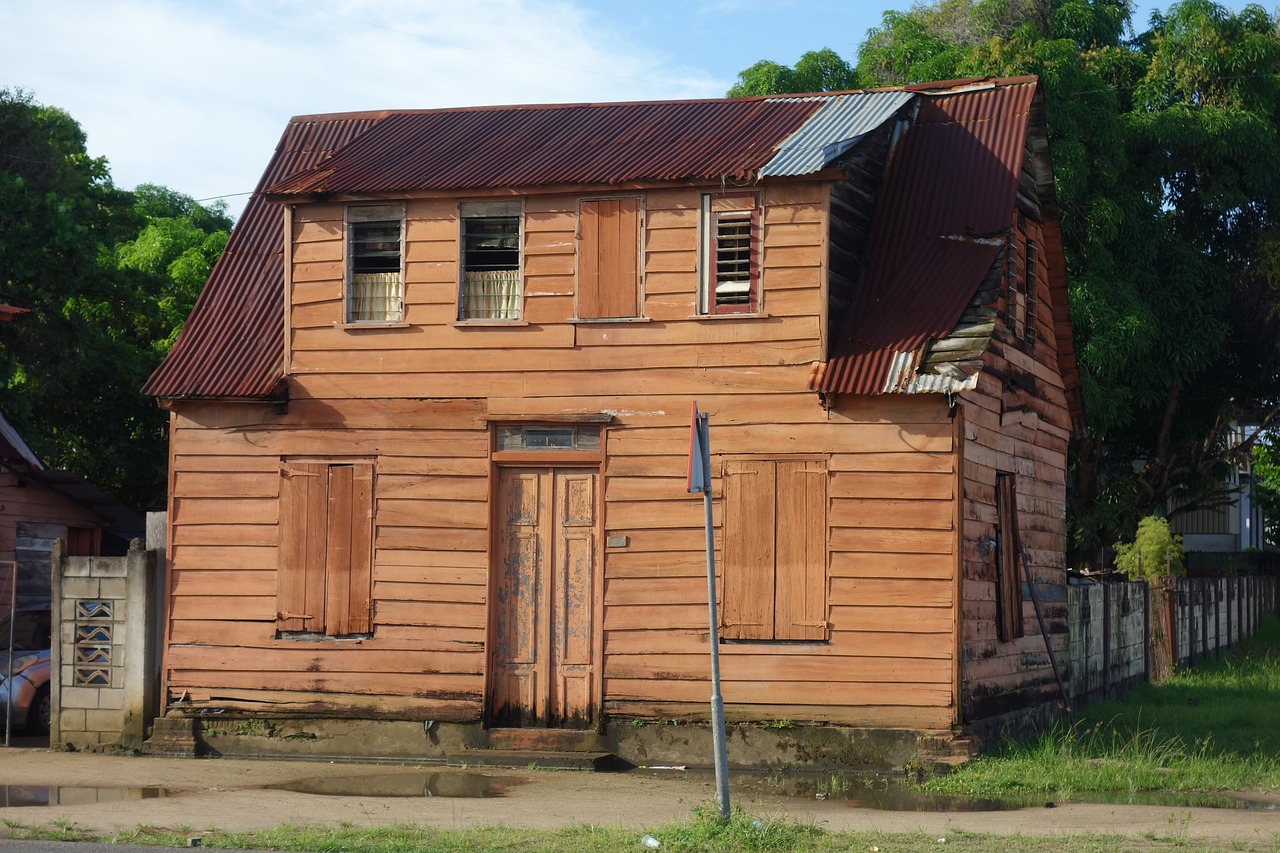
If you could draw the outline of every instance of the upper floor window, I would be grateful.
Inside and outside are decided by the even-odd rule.
[[[348,266],[345,319],[349,323],[376,323],[401,322],[403,318],[403,285],[402,262],[403,207],[399,205],[361,205],[347,208]]]
[[[521,207],[520,202],[465,202],[460,205],[461,235],[461,283],[458,314],[459,320],[516,320],[520,319],[521,277]]]
[[[699,299],[699,314],[756,313],[759,309],[759,202],[757,193],[733,193],[729,194],[704,194],[702,201],[703,238],[701,252],[701,277]]]
[[[578,227],[577,314],[578,319],[614,319],[639,317],[641,313],[641,258],[642,206],[640,197],[584,199],[580,202]]]

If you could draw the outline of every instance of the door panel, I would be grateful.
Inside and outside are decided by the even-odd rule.
[[[514,726],[587,726],[594,720],[595,649],[593,616],[596,551],[596,473],[589,470],[540,468],[500,468],[498,475],[499,525],[491,647],[491,694],[489,708],[491,722]]]

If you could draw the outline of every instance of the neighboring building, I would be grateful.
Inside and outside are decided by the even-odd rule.
[[[0,575],[10,563],[16,567],[17,598],[24,601],[49,602],[51,590],[50,559],[52,544],[55,539],[65,540],[69,555],[94,556],[104,553],[104,535],[108,553],[114,553],[129,535],[140,535],[143,529],[141,519],[80,478],[67,472],[47,470],[4,416],[0,413]],[[9,601],[0,599],[0,609],[7,608]]]
[[[1058,689],[1016,565],[1024,552],[1044,602],[1054,648],[1064,649],[1065,452],[1080,415],[1059,227],[1037,80],[957,80],[882,91],[705,101],[505,107],[303,116],[292,120],[175,348],[144,389],[170,410],[169,599],[164,700],[171,709],[482,722],[500,726],[597,727],[607,718],[706,716],[709,677],[702,500],[685,492],[691,402],[710,413],[724,697],[730,719],[811,721],[920,730],[983,729],[1054,712]]]

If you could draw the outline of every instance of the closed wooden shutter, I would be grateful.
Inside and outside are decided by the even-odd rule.
[[[583,200],[580,207],[578,251],[578,317],[584,319],[632,318],[640,316],[640,200],[636,198]]]
[[[826,463],[819,461],[777,462],[776,581],[775,639],[826,639]]]
[[[724,639],[757,640],[824,640],[827,635],[826,606],[826,463],[821,460],[726,460],[723,475],[724,506],[722,632]]]
[[[337,636],[371,632],[372,492],[373,471],[371,463],[331,464],[320,462],[286,462],[282,467],[279,559],[277,593],[277,627],[279,631],[316,633]]]

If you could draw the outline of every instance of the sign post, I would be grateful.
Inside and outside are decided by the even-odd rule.
[[[705,529],[709,616],[709,636],[712,684],[711,707],[713,744],[718,809],[722,819],[728,819],[730,812],[726,747],[726,728],[720,682],[717,594],[715,576],[714,535],[713,507],[710,469],[709,416],[699,412],[695,400],[692,409],[687,489],[689,493],[701,491],[704,497]]]

